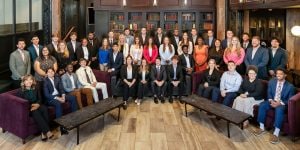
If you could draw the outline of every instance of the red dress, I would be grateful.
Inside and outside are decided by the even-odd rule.
[[[199,72],[207,69],[207,65],[208,51],[208,47],[207,45],[203,45],[201,48],[196,45],[195,46],[194,54],[195,66],[195,72]]]

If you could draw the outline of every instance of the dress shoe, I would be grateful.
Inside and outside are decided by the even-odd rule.
[[[157,104],[158,104],[158,100],[157,97],[154,97],[154,103]]]
[[[161,102],[162,103],[166,102],[165,101],[164,97],[162,96],[160,97],[159,98]]]
[[[125,111],[127,108],[127,101],[124,101],[123,108]]]
[[[169,99],[170,104],[171,103],[173,103],[173,98],[171,96]]]
[[[272,144],[276,144],[279,143],[279,137],[277,137],[277,136],[272,134],[270,137],[270,141]]]
[[[264,134],[265,132],[265,130],[263,130],[259,128],[259,129],[256,130],[252,133],[256,136],[260,136]]]

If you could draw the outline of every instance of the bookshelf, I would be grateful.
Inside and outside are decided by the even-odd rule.
[[[158,27],[160,27],[160,12],[148,12],[146,16],[146,21],[147,19],[146,24],[146,29],[149,30],[153,30],[157,28]]]
[[[189,32],[192,28],[196,28],[196,12],[184,12],[181,14],[182,26],[182,31],[186,31]]]
[[[128,21],[130,30],[137,31],[142,27],[143,27],[144,24],[142,23],[144,22],[143,19],[143,13],[141,12],[129,12],[128,15]]]
[[[168,31],[170,30],[179,29],[178,26],[178,12],[165,12],[164,15],[164,29]]]
[[[123,31],[125,28],[125,14],[122,12],[112,12],[110,15],[110,19],[109,28],[111,31],[118,32]]]

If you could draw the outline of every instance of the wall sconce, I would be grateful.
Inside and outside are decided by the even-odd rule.
[[[239,0],[239,3],[244,3],[244,0]]]
[[[157,6],[157,0],[154,0],[153,2],[153,6]]]
[[[184,0],[184,6],[188,5],[187,4],[187,0]]]
[[[300,37],[300,26],[295,25],[295,26],[292,27],[291,30],[292,35],[299,37]]]
[[[123,6],[126,6],[127,4],[126,0],[123,0]]]

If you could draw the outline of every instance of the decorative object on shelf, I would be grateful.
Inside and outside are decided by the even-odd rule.
[[[292,35],[299,37],[300,37],[300,26],[296,25],[292,27],[291,30]]]

